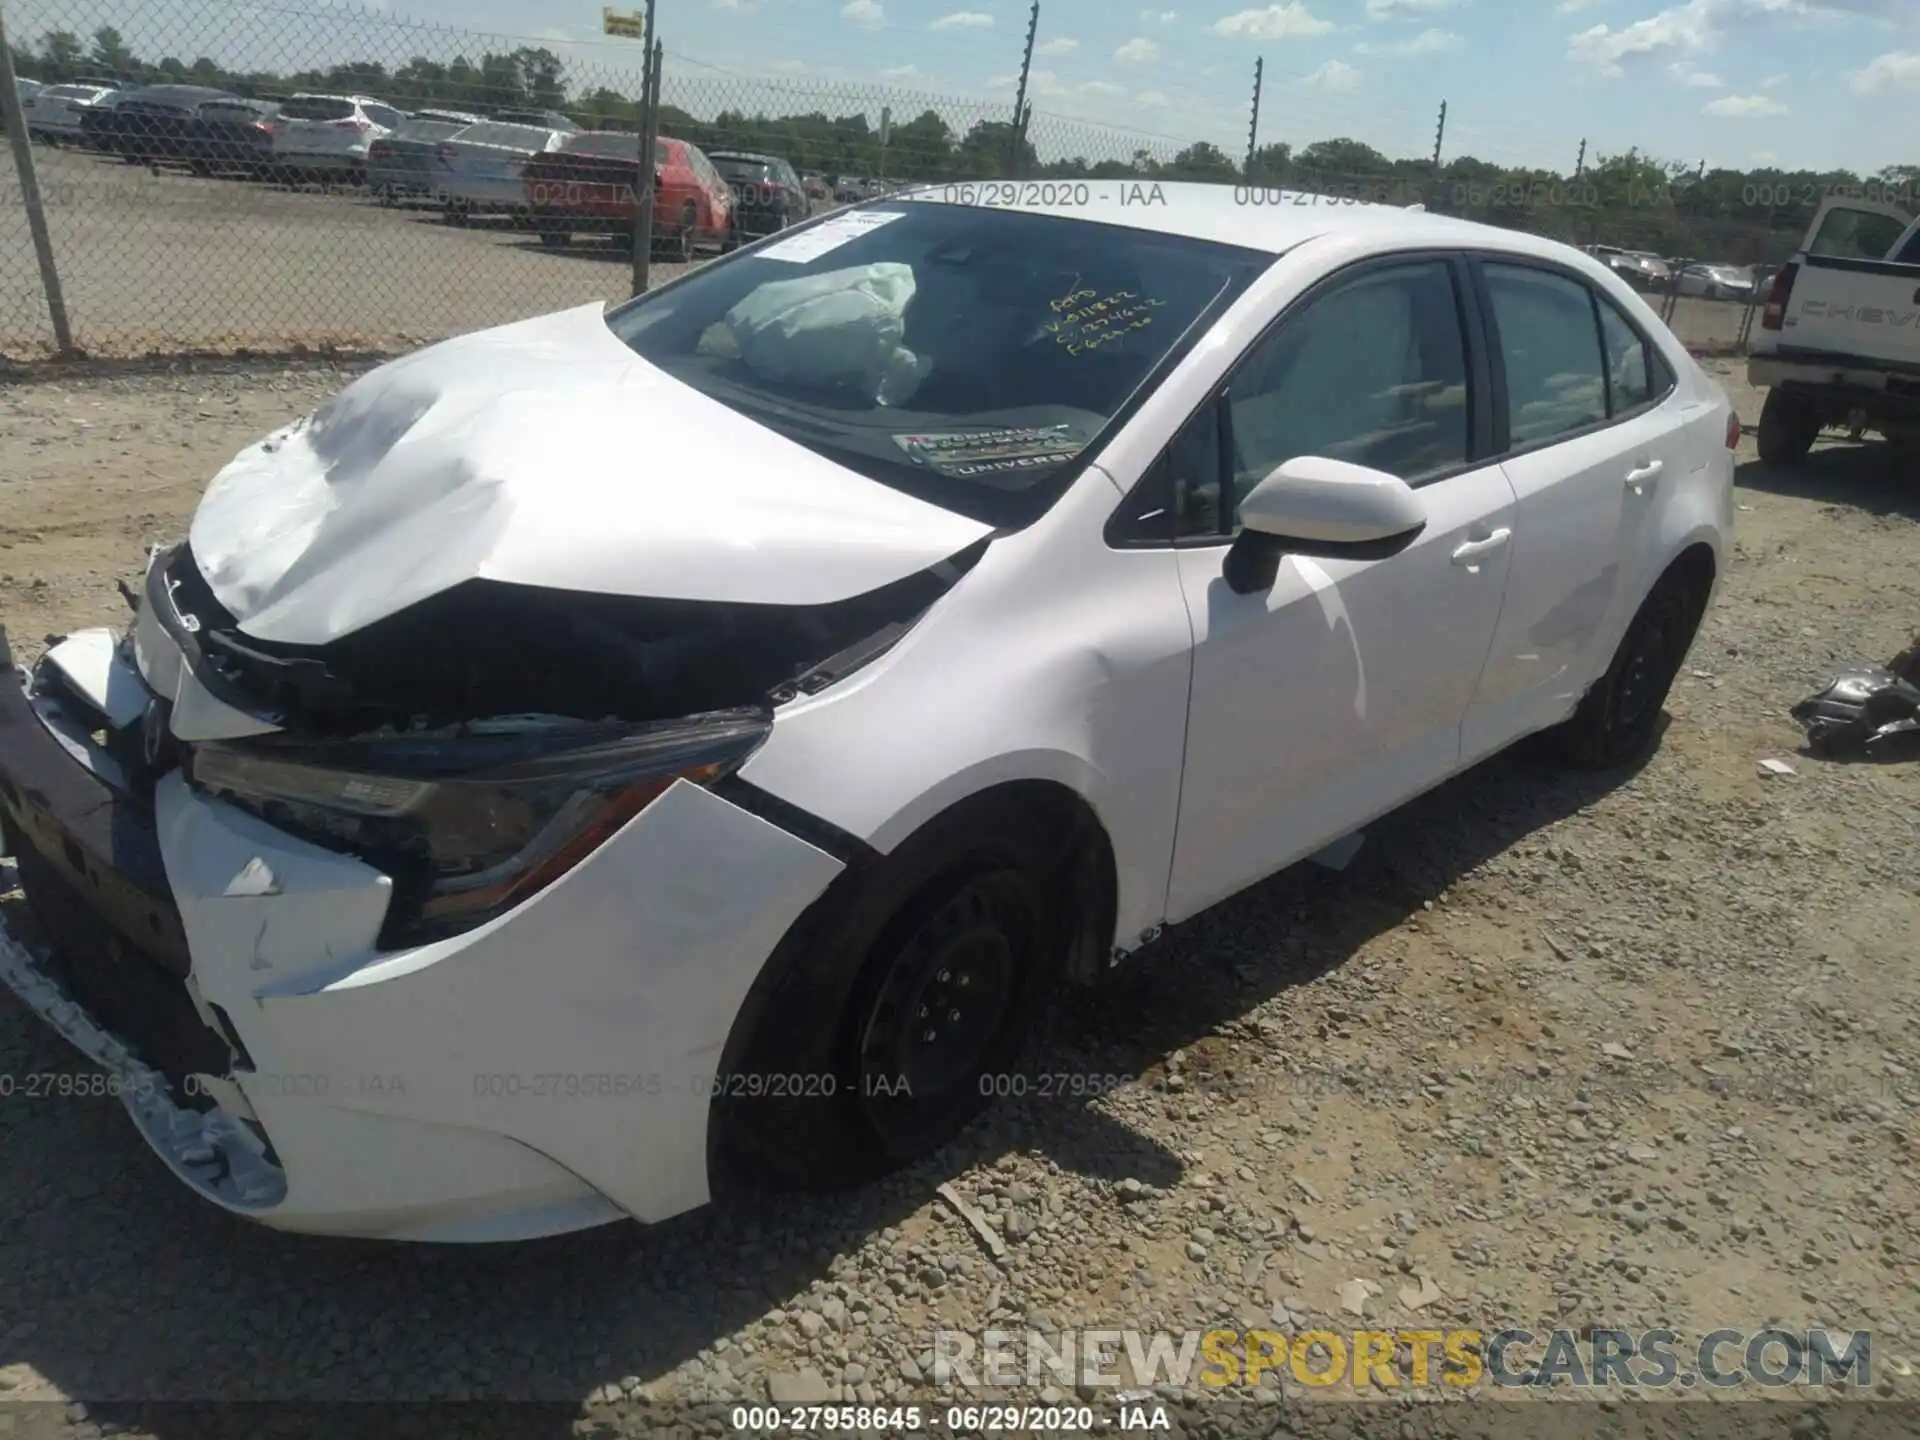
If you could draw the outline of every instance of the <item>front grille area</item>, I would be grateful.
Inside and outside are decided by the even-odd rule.
[[[233,1065],[226,1041],[204,1024],[187,991],[184,977],[173,972],[161,957],[138,946],[108,923],[56,862],[40,852],[31,839],[16,837],[16,861],[27,902],[53,953],[44,971],[105,1028],[122,1038],[144,1062],[165,1076],[177,1104],[199,1110],[212,1109],[212,1100],[196,1094],[186,1078],[199,1072],[224,1077]]]

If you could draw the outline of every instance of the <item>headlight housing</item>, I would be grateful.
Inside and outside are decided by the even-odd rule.
[[[273,737],[196,745],[187,763],[187,780],[196,790],[248,810],[292,834],[363,859],[392,876],[396,891],[380,941],[386,948],[417,944],[467,931],[512,908],[566,873],[679,779],[707,786],[735,771],[771,731],[771,714],[753,709],[716,712],[655,724],[596,723],[541,717],[474,722],[449,730],[317,743]]]

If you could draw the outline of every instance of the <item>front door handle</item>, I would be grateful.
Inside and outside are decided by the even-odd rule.
[[[1511,529],[1501,528],[1494,531],[1484,539],[1469,541],[1461,545],[1451,553],[1452,564],[1475,571],[1483,559],[1504,547],[1510,539]]]
[[[1631,470],[1626,477],[1626,486],[1636,494],[1644,494],[1644,487],[1659,476],[1665,467],[1661,460],[1656,459]]]

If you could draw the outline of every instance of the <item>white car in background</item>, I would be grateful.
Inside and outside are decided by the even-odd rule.
[[[182,543],[155,550],[131,630],[74,633],[0,691],[0,813],[53,962],[0,935],[0,975],[53,1026],[111,1069],[138,1128],[185,1183],[228,1211],[288,1230],[441,1241],[522,1239],[630,1217],[653,1222],[705,1203],[716,1153],[801,1185],[851,1185],[937,1149],[1011,1081],[1025,1032],[1057,988],[1092,983],[1176,924],[1305,857],[1332,857],[1374,819],[1535,731],[1579,767],[1630,765],[1658,743],[1663,703],[1730,556],[1737,419],[1726,396],[1618,274],[1554,240],[1394,207],[1240,207],[1230,186],[1166,183],[1156,205],[945,203],[949,185],[830,213],[614,307],[593,304],[444,342],[382,367],[240,453],[213,481]]]
[[[79,139],[83,117],[89,109],[111,106],[121,92],[118,88],[75,83],[63,83],[43,87],[22,104],[23,115],[29,134],[36,138],[60,141]]]
[[[1753,298],[1757,291],[1758,282],[1752,267],[1726,264],[1692,263],[1679,269],[1674,287],[1678,294],[1716,299],[1745,301]]]
[[[374,141],[387,137],[406,119],[405,113],[370,97],[298,93],[281,105],[278,114],[280,125],[273,142],[273,164],[296,178],[317,175],[337,175],[356,180],[364,177],[369,150]]]
[[[441,200],[446,221],[463,225],[474,215],[492,213],[521,213],[527,209],[524,173],[526,163],[532,156],[561,149],[571,132],[554,127],[529,125],[497,120],[485,120],[461,130],[436,144],[429,169],[431,195]]]

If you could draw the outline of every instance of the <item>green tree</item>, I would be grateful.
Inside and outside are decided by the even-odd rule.
[[[88,58],[91,65],[111,78],[122,79],[138,79],[139,63],[117,29],[103,25],[94,31],[92,48]]]

